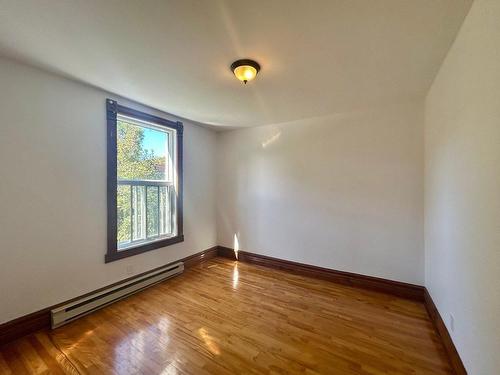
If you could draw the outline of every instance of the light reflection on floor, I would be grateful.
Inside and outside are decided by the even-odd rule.
[[[220,355],[220,350],[216,343],[215,343],[213,338],[209,335],[207,329],[202,327],[198,331],[198,332],[200,336],[203,340],[204,341],[207,348],[212,354],[216,355]]]
[[[236,290],[238,286],[239,278],[238,264],[237,261],[234,265],[232,279],[232,284],[233,290]]]

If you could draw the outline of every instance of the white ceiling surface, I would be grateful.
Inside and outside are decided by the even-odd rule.
[[[473,0],[217,0],[139,1],[129,0],[0,0],[0,54],[54,71],[176,115],[206,124],[230,126],[254,126],[326,115],[368,106],[398,98],[425,95]],[[234,78],[228,67],[237,58],[253,58],[261,64],[262,70],[257,79],[245,86]]]

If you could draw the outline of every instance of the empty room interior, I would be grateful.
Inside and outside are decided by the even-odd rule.
[[[203,374],[500,375],[500,0],[0,0],[0,374],[169,374]]]

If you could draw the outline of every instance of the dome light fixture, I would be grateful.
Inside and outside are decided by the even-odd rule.
[[[256,61],[248,59],[241,59],[236,61],[231,64],[231,70],[238,79],[246,84],[249,80],[250,81],[254,79],[258,73],[260,69],[260,65]]]

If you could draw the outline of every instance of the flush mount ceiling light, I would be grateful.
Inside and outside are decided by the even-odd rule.
[[[255,61],[248,59],[243,59],[235,61],[231,65],[231,70],[238,79],[246,84],[249,81],[253,80],[256,76],[260,69],[260,65]]]

